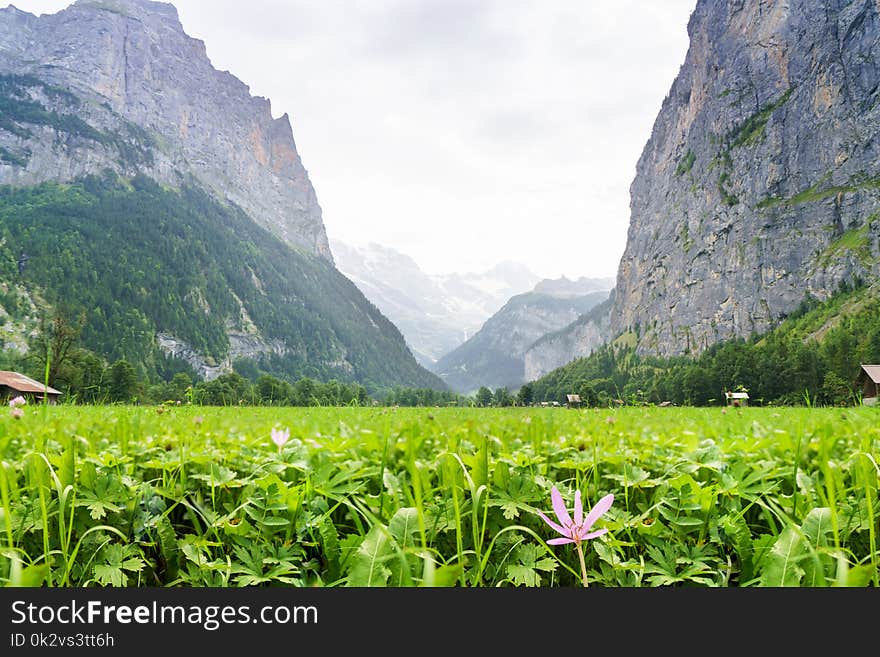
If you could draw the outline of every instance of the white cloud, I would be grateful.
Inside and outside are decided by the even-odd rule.
[[[637,162],[662,102],[684,59],[688,43],[686,26],[696,0],[617,0],[613,3],[578,0],[286,0],[176,0],[187,33],[204,40],[213,64],[243,80],[254,94],[270,98],[274,114],[290,113],[297,145],[317,191],[329,234],[354,243],[375,241],[410,255],[431,273],[487,269],[500,260],[518,260],[544,276],[614,276],[625,245],[629,219],[629,190]],[[70,3],[61,1],[19,0],[15,6],[31,12],[53,12]]]

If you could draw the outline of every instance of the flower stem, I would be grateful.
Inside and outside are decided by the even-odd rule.
[[[577,543],[576,545],[580,562],[581,569],[582,575],[582,582],[584,588],[588,587],[587,573],[586,569],[585,560],[583,549],[581,544]]]

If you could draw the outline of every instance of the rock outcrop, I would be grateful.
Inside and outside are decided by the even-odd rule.
[[[44,299],[38,310],[85,314],[82,345],[108,361],[124,358],[140,366],[145,376],[155,379],[186,363],[200,376],[209,379],[230,371],[237,364],[294,381],[305,376],[363,383],[372,394],[396,386],[446,388],[442,381],[417,363],[399,331],[335,266],[314,189],[298,154],[288,116],[273,118],[269,100],[252,96],[244,82],[211,66],[203,43],[186,35],[173,5],[145,0],[80,0],[63,11],[38,17],[9,6],[0,15],[0,347],[24,351],[35,314],[22,299]],[[26,271],[15,266],[21,253],[30,257]]]
[[[874,0],[699,0],[688,25],[691,42],[687,57],[661,109],[639,163],[631,191],[631,220],[627,246],[620,264],[615,305],[611,312],[608,339],[630,331],[639,335],[639,351],[664,355],[698,352],[717,341],[767,330],[808,296],[825,299],[844,281],[875,278],[880,272],[880,139],[880,5]]]
[[[661,107],[631,186],[631,217],[626,248],[619,267],[613,304],[600,322],[586,318],[535,345],[525,357],[529,379],[591,352],[597,346],[627,333],[642,354],[672,355],[696,354],[718,341],[765,332],[798,307],[807,295],[823,301],[845,283],[876,279],[880,271],[880,7],[874,0],[699,0],[689,22],[690,47],[682,67]]]
[[[523,356],[524,377],[525,381],[534,381],[574,360],[588,356],[606,341],[609,331],[609,312],[613,302],[613,292],[609,299],[561,329],[547,334],[541,337],[528,347]]]
[[[0,133],[0,184],[31,185],[46,181],[65,181],[108,168],[126,176],[138,170],[167,185],[178,186],[190,178],[246,211],[252,219],[288,243],[332,260],[321,209],[296,147],[288,114],[273,119],[269,100],[251,95],[247,86],[231,74],[214,69],[202,41],[187,36],[172,4],[142,0],[80,0],[56,14],[37,17],[11,6],[0,10],[0,76],[15,103],[3,109],[15,119],[14,113],[42,114],[37,128]],[[80,123],[71,138],[58,139],[53,121],[74,112]]]

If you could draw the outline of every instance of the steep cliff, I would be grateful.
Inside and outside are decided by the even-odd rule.
[[[262,371],[293,380],[303,376],[361,382],[374,392],[397,385],[443,389],[443,382],[416,363],[399,330],[335,268],[315,192],[299,157],[288,118],[273,119],[268,100],[252,97],[245,85],[230,74],[212,68],[202,43],[186,35],[172,5],[144,0],[81,0],[57,14],[37,17],[9,7],[0,11],[0,340],[6,348],[24,352],[41,312],[85,313],[83,344],[108,360],[126,357],[150,377],[165,376],[183,361],[208,380],[231,370],[236,360],[250,360]],[[15,266],[21,253],[29,255],[25,268]]]
[[[630,331],[639,336],[639,351],[664,355],[697,352],[720,340],[768,330],[808,295],[824,300],[845,281],[876,278],[880,270],[880,140],[880,5],[874,0],[699,0],[688,26],[691,42],[687,57],[661,109],[639,163],[631,191],[631,219],[627,247],[621,261],[607,339]]]
[[[127,176],[141,171],[159,182],[178,187],[191,177],[218,196],[244,209],[252,219],[288,243],[332,259],[316,194],[297,152],[288,115],[273,119],[269,100],[251,96],[247,86],[228,72],[217,71],[208,59],[204,43],[185,34],[174,5],[141,0],[80,0],[61,12],[37,17],[10,6],[0,10],[0,67],[3,108],[1,129],[21,120],[39,119],[26,127],[0,132],[0,184],[31,185],[47,181],[67,181],[108,168]],[[59,118],[79,129],[59,135]]]
[[[608,299],[559,330],[547,333],[536,340],[526,350],[523,356],[524,377],[525,381],[534,381],[578,358],[587,357],[597,348],[606,342],[610,329],[610,311],[613,305],[615,294],[613,290]]]

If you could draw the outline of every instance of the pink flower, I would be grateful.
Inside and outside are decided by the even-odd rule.
[[[290,430],[288,429],[280,430],[282,429],[273,428],[271,431],[271,438],[274,443],[278,446],[280,452],[283,447],[288,441],[290,437]]]
[[[20,419],[23,417],[24,413],[23,409],[22,409],[18,407],[15,407],[10,410],[11,416],[15,419]]]
[[[26,399],[22,396],[19,396],[9,401],[9,407],[15,408],[26,405],[27,403]]]
[[[614,501],[614,494],[609,494],[602,498],[584,518],[583,509],[580,490],[576,491],[574,506],[574,519],[569,515],[559,490],[554,486],[551,492],[551,497],[553,508],[559,523],[553,522],[545,514],[538,512],[539,516],[553,529],[564,537],[548,540],[549,545],[560,545],[573,543],[579,546],[582,542],[592,539],[607,533],[608,529],[602,529],[595,531],[590,531],[598,518],[608,511]]]

